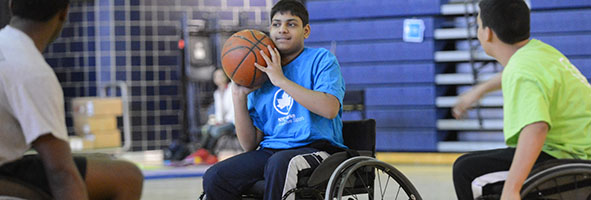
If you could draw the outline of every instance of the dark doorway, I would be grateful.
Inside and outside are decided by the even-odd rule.
[[[10,17],[8,6],[8,0],[0,0],[0,28],[2,28],[7,24],[8,24]]]

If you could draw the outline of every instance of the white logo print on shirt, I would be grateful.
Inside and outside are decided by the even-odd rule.
[[[291,109],[293,105],[293,99],[291,96],[281,89],[280,89],[275,93],[273,103],[275,110],[279,113],[283,115],[287,115]]]

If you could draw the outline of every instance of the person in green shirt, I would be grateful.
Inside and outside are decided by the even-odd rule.
[[[553,47],[538,40],[530,38],[530,13],[526,3],[521,0],[484,0],[479,3],[480,12],[477,18],[478,27],[477,36],[485,52],[496,59],[504,68],[503,72],[484,83],[476,86],[470,91],[462,95],[453,110],[454,116],[459,117],[475,102],[486,93],[502,87],[504,102],[504,136],[508,148],[474,152],[466,154],[457,159],[453,168],[454,185],[458,199],[473,199],[482,195],[484,186],[488,184],[503,184],[501,199],[520,199],[519,193],[523,184],[534,164],[553,159],[580,159],[591,160],[591,86],[587,80],[565,56]]]

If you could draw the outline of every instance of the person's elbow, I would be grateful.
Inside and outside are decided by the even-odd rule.
[[[321,116],[326,118],[329,119],[333,119],[337,117],[340,111],[340,103],[337,101],[332,103],[334,104],[330,106],[327,106],[323,113],[322,112]]]
[[[324,115],[326,116],[322,116],[328,119],[332,119],[336,118],[339,112],[339,109],[331,109]]]

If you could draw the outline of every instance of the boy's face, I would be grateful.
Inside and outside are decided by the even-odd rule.
[[[310,33],[310,25],[305,25],[304,27],[302,20],[298,17],[293,15],[289,12],[277,12],[273,17],[271,22],[270,31],[270,35],[276,46],[282,55],[288,55],[297,53],[304,48],[304,39],[308,37]]]

